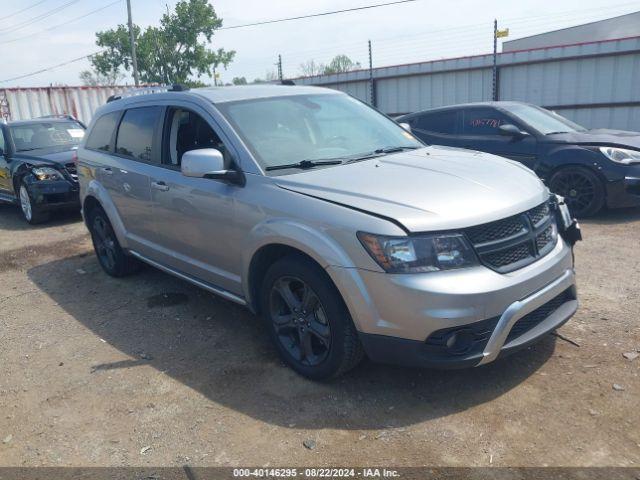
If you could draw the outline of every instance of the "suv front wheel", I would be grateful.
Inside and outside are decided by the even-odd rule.
[[[284,361],[295,370],[302,375],[315,380],[325,379],[338,376],[356,366],[364,355],[357,333],[343,299],[324,270],[309,259],[296,255],[290,255],[275,262],[266,273],[261,292],[261,310],[274,343]]]
[[[22,215],[23,217],[28,223],[33,225],[47,221],[49,218],[49,213],[41,211],[34,203],[24,181],[21,181],[19,189],[19,199]]]

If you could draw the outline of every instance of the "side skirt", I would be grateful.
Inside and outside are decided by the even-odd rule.
[[[228,291],[221,288],[202,281],[158,263],[142,255],[135,251],[130,250],[129,253],[140,260],[158,269],[175,276],[190,283],[210,292],[241,305],[247,306],[247,303],[245,299]]]

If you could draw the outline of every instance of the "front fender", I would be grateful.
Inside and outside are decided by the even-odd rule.
[[[300,251],[312,258],[324,269],[333,266],[349,268],[355,267],[354,263],[342,246],[325,232],[303,223],[286,218],[274,218],[258,224],[252,229],[247,237],[242,249],[242,287],[245,297],[250,305],[252,304],[252,295],[250,283],[250,270],[252,261],[255,255],[260,249],[269,245],[281,245],[290,247]]]
[[[128,247],[125,228],[117,209],[106,189],[96,180],[92,179],[88,183],[83,196],[83,200],[82,204],[83,208],[83,218],[85,215],[84,210],[87,200],[87,199],[91,197],[98,201],[98,202],[105,212],[120,244],[122,248],[127,249]],[[87,219],[85,218],[85,223]]]

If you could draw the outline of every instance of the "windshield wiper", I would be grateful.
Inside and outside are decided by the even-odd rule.
[[[552,131],[554,132],[549,132],[545,135],[560,134],[571,133],[568,131]]]
[[[295,168],[302,169],[308,169],[313,168],[317,166],[330,165],[334,165],[341,164],[343,160],[336,159],[332,160],[303,160],[299,162],[295,163],[269,166],[265,167],[265,171],[271,171],[275,170]]]
[[[379,148],[373,151],[350,158],[344,163],[350,163],[359,161],[392,153],[400,152],[406,150],[414,150],[422,147],[414,146],[398,146],[396,147],[385,147]]]
[[[379,154],[385,154],[398,152],[406,150],[414,150],[419,148],[421,147],[415,146],[397,146],[393,147],[386,147],[377,149],[372,153]]]

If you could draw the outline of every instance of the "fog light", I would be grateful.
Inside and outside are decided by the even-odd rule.
[[[455,355],[461,355],[470,351],[473,346],[475,339],[475,335],[473,331],[469,329],[461,329],[453,332],[448,335],[445,341],[446,348],[449,353]]]

